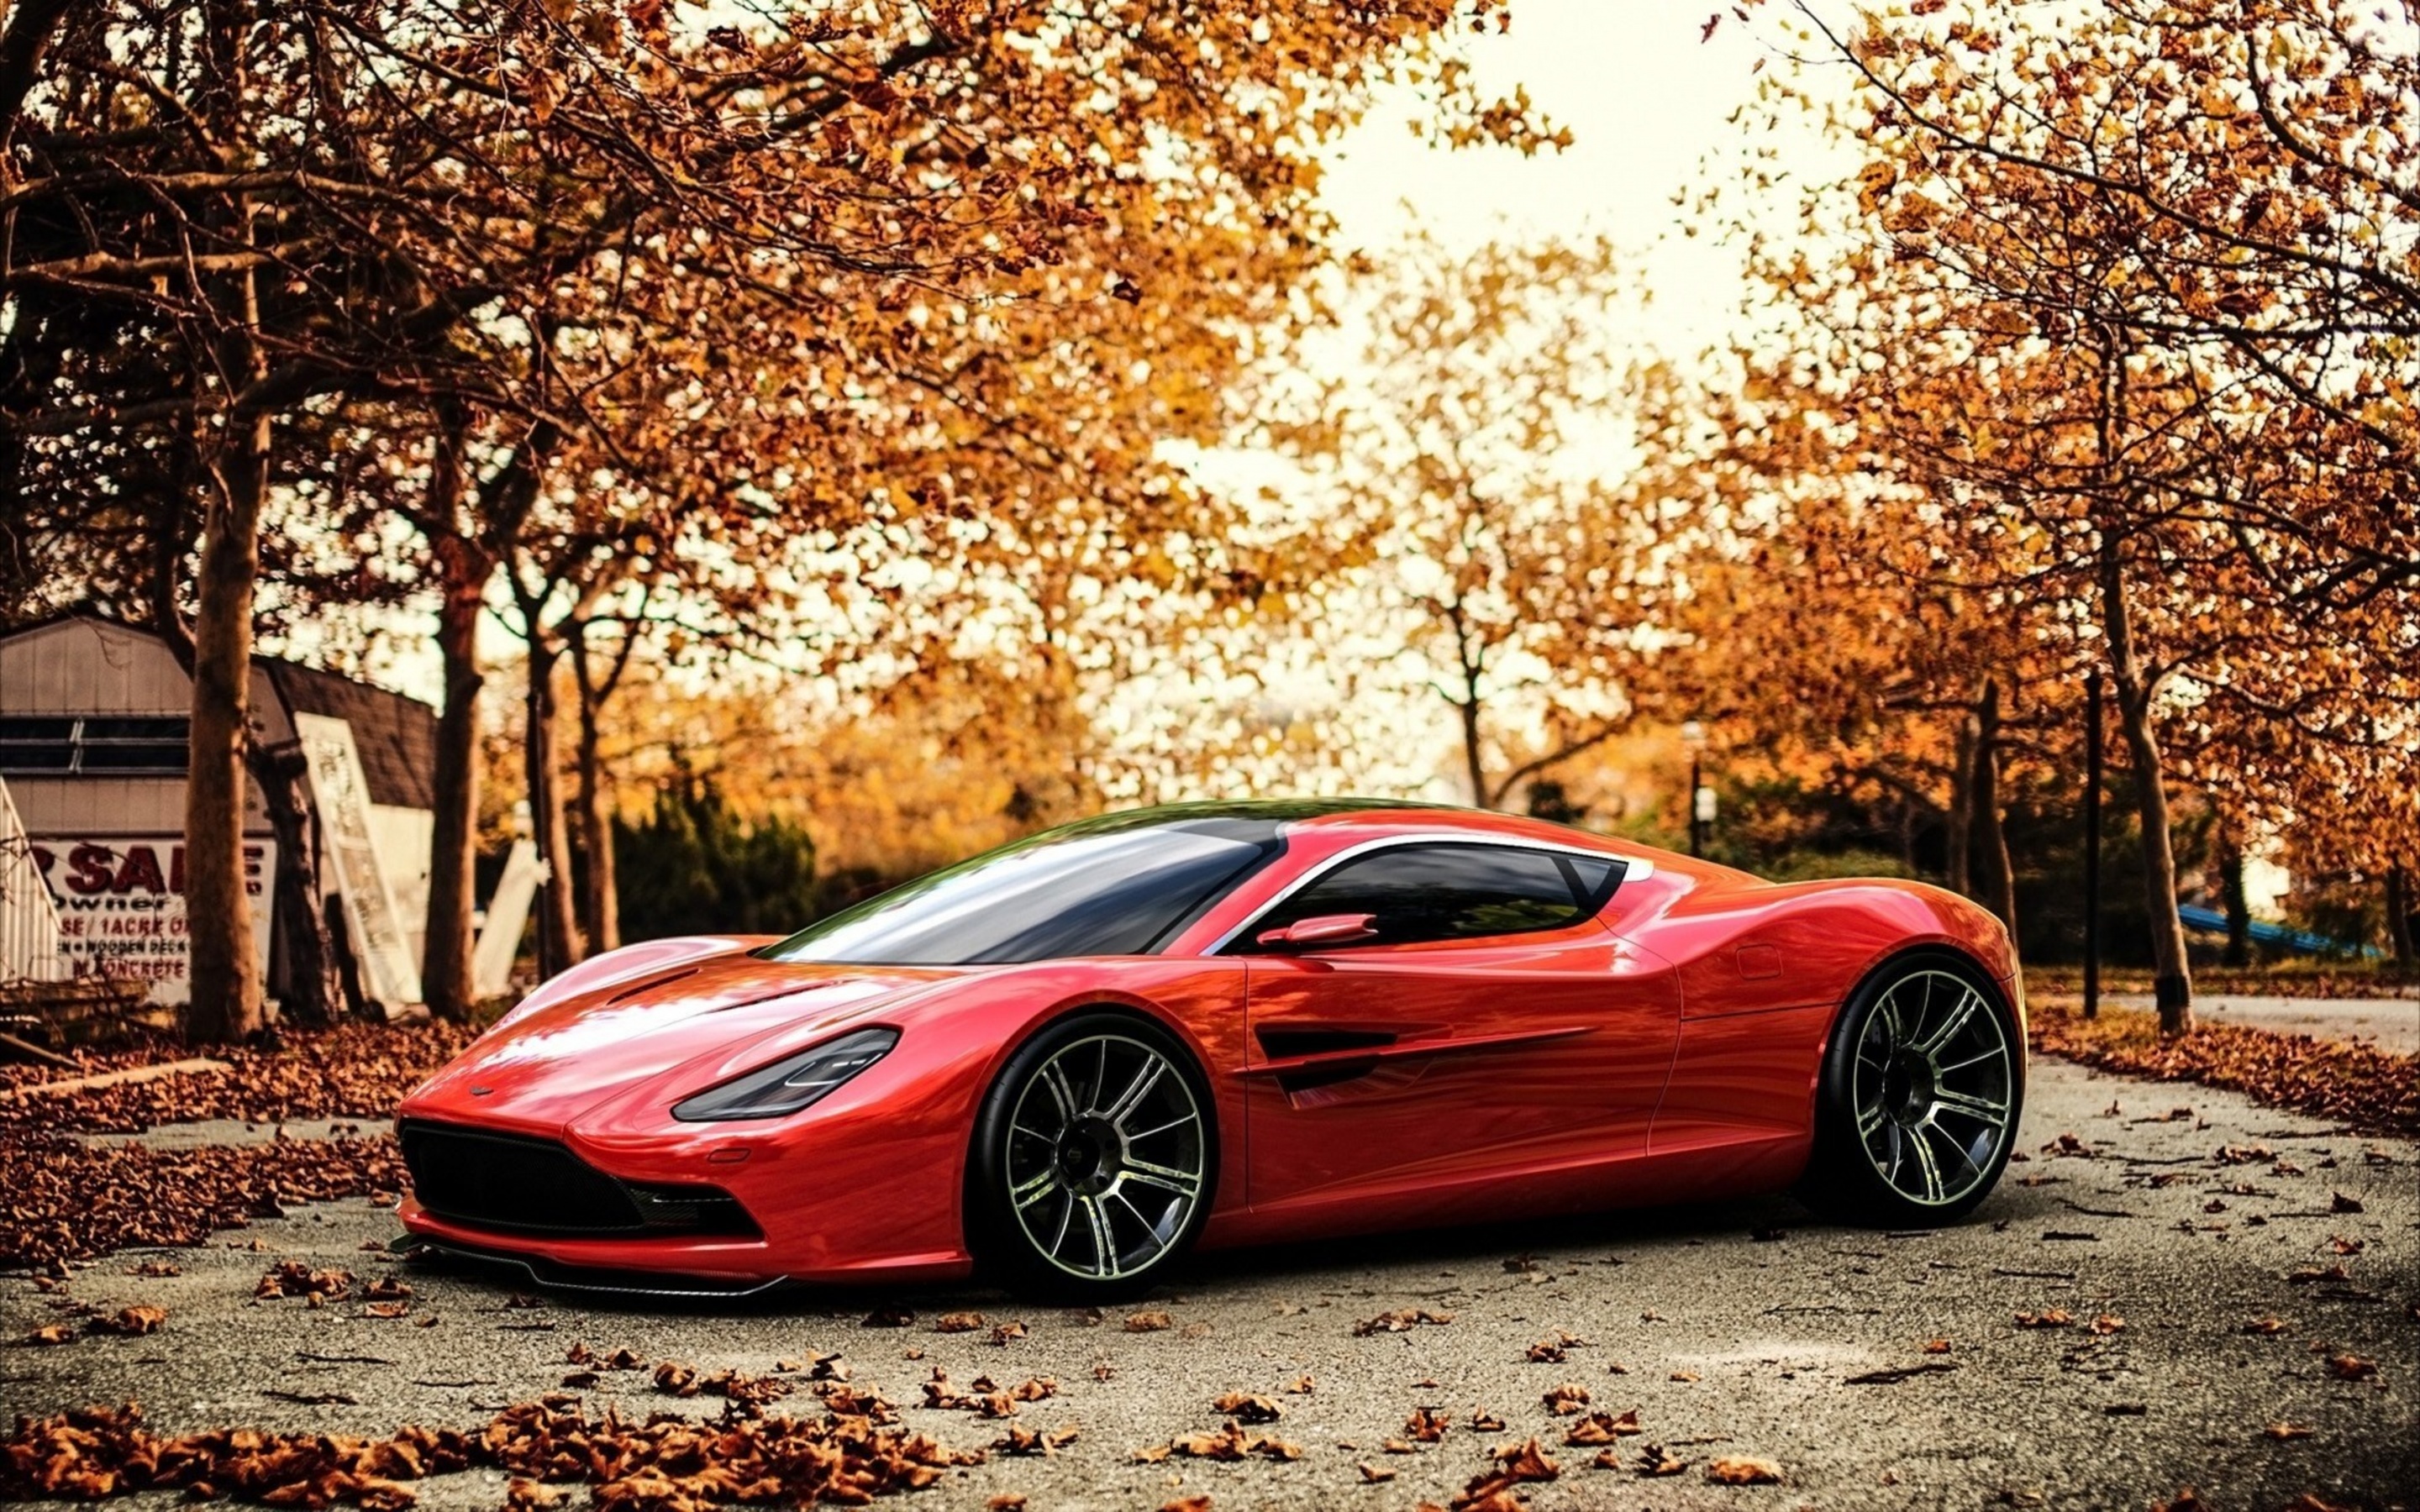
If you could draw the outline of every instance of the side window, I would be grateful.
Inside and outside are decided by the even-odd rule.
[[[1537,851],[1481,845],[1439,844],[1387,847],[1347,862],[1289,897],[1255,923],[1237,948],[1250,951],[1259,933],[1308,918],[1345,914],[1373,915],[1376,945],[1454,940],[1554,930],[1571,926],[1593,915],[1619,882],[1620,863]]]

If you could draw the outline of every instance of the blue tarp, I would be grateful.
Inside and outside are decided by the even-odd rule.
[[[2248,924],[2248,937],[2257,943],[2313,954],[2332,954],[2376,958],[2382,953],[2375,948],[2360,946],[2278,924],[2254,920]],[[2185,926],[2204,933],[2226,934],[2227,928],[2226,917],[2221,911],[2196,905],[2180,905],[2179,914]]]

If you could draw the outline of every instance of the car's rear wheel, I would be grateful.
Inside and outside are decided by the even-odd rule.
[[[1108,1299],[1140,1290],[1188,1247],[1207,1215],[1218,1174],[1216,1134],[1207,1086],[1186,1047],[1163,1028],[1125,1013],[1086,1011],[1051,1024],[1016,1051],[987,1093],[978,1119],[970,1166],[969,1231],[979,1261],[1001,1279],[1023,1290]]]
[[[1952,1221],[1969,1213],[1987,1197],[2009,1162],[2022,1108],[2024,1066],[2014,1018],[1997,987],[1962,958],[1927,951],[1889,962],[1862,983],[1844,1010],[1825,1057],[1819,1103],[1815,1150],[1800,1195],[1820,1210],[1858,1223],[1919,1227]]]

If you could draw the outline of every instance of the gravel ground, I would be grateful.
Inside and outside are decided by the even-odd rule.
[[[977,1507],[1013,1491],[1037,1508],[1147,1508],[1206,1493],[1215,1508],[1404,1508],[1450,1497],[1501,1447],[1536,1436],[1562,1474],[1526,1489],[1535,1508],[2143,1506],[2192,1485],[2213,1509],[2281,1509],[2307,1491],[2337,1505],[2409,1505],[2420,1490],[2420,1145],[2359,1138],[2222,1093],[2137,1083],[2038,1059],[2020,1163],[1976,1221],[1944,1233],[1889,1235],[1826,1227],[1783,1199],[1201,1257],[1164,1296],[1094,1319],[973,1289],[893,1295],[802,1294],[737,1308],[611,1307],[564,1296],[514,1305],[527,1283],[504,1273],[411,1268],[411,1312],[395,1320],[253,1296],[260,1273],[285,1257],[379,1275],[393,1220],[367,1202],[306,1207],[192,1251],[120,1253],[76,1273],[66,1293],[106,1307],[154,1303],[171,1315],[158,1335],[0,1350],[0,1397],[14,1413],[136,1398],[162,1431],[240,1425],[381,1435],[407,1422],[474,1427],[499,1405],[558,1389],[573,1344],[756,1374],[838,1352],[914,1426],[958,1448],[988,1446],[1007,1425],[918,1406],[927,1376],[1056,1379],[1057,1396],[1021,1406],[1017,1426],[1078,1433],[1051,1458],[992,1458],[914,1500],[920,1507]],[[1283,1412],[1264,1432],[1300,1446],[1296,1462],[1139,1461],[1136,1451],[1222,1425],[1213,1399],[1233,1390],[1266,1395]],[[1637,1413],[1644,1435],[1620,1441],[1621,1469],[1597,1469],[1542,1398],[1565,1382],[1586,1389],[1593,1408]],[[712,1412],[715,1403],[661,1396],[644,1370],[605,1373],[582,1394],[593,1411]],[[55,1301],[19,1277],[0,1280],[0,1338],[56,1319]],[[497,1506],[504,1477],[476,1472],[422,1483],[423,1507]],[[1781,1486],[1711,1485],[1704,1466],[1723,1455],[1778,1463]],[[1382,1449],[1424,1405],[1450,1413],[1451,1428],[1407,1455]],[[1450,1315],[1450,1322],[1357,1336],[1356,1323],[1404,1307]],[[1651,1442],[1689,1467],[1668,1479],[1634,1473]],[[1530,1346],[1560,1332],[1579,1336],[1560,1364],[1529,1362]],[[863,1326],[877,1304],[914,1310],[906,1328]],[[2074,1315],[2070,1326],[2019,1328],[2014,1317],[2056,1308]],[[2366,1380],[2340,1379],[2328,1362],[2346,1353],[2376,1365]],[[980,1311],[985,1329],[939,1333],[941,1313]],[[1128,1332],[1128,1312],[1166,1311],[1167,1330]],[[1014,1319],[1028,1335],[996,1346],[987,1326]],[[147,1257],[175,1261],[176,1276],[131,1274]],[[1864,1384],[1855,1378],[1914,1366],[1924,1372]],[[1509,1425],[1501,1433],[1473,1429],[1481,1410]],[[2263,1430],[2281,1422],[2310,1430],[2281,1442]],[[814,1409],[804,1390],[774,1411]]]

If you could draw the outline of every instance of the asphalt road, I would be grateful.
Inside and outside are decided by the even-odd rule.
[[[280,1258],[383,1274],[363,1244],[391,1236],[393,1220],[365,1201],[307,1208],[165,1257],[181,1274],[129,1274],[150,1254],[118,1254],[75,1273],[70,1294],[105,1306],[154,1303],[171,1313],[158,1335],[0,1350],[0,1396],[13,1413],[132,1398],[166,1431],[235,1425],[383,1434],[407,1422],[475,1427],[497,1406],[559,1389],[573,1344],[756,1374],[837,1352],[914,1426],[956,1447],[986,1447],[1010,1425],[919,1405],[925,1378],[1055,1379],[1057,1395],[1020,1406],[1016,1425],[1078,1434],[1049,1458],[993,1457],[913,1500],[919,1507],[978,1507],[1007,1492],[1038,1508],[1146,1508],[1206,1493],[1215,1508],[1403,1508],[1449,1499],[1501,1448],[1535,1435],[1562,1473],[1526,1489],[1536,1508],[2142,1506],[2193,1486],[2213,1509],[2276,1509],[2311,1491],[2334,1505],[2392,1506],[2420,1502],[2420,1146],[2347,1135],[2227,1094],[2132,1082],[2038,1060],[2021,1164],[1975,1222],[1947,1232],[1892,1235],[1828,1227],[1784,1199],[1201,1258],[1166,1296],[1096,1319],[974,1290],[884,1296],[814,1294],[734,1310],[603,1306],[557,1295],[536,1308],[506,1305],[526,1284],[489,1272],[406,1271],[416,1294],[403,1319],[253,1297],[258,1276]],[[1300,1446],[1294,1462],[1139,1461],[1136,1451],[1221,1427],[1213,1400],[1235,1390],[1267,1396],[1282,1416],[1252,1430]],[[1620,1469],[1595,1469],[1543,1398],[1564,1383],[1586,1389],[1592,1409],[1637,1412],[1642,1434],[1619,1441]],[[642,1371],[606,1372],[581,1393],[594,1411],[713,1412],[713,1399],[675,1400]],[[0,1337],[16,1338],[59,1315],[25,1277],[0,1280]],[[422,1483],[424,1507],[497,1506],[504,1478],[473,1472]],[[1777,1463],[1780,1486],[1712,1485],[1705,1466],[1723,1455]],[[1418,1407],[1443,1409],[1452,1427],[1409,1454],[1384,1451]],[[1356,1324],[1402,1308],[1450,1315],[1450,1322],[1357,1335]],[[1634,1473],[1652,1442],[1688,1468],[1663,1479]],[[909,1327],[863,1326],[876,1303],[914,1310]],[[1532,1344],[1574,1335],[1562,1363],[1531,1363]],[[2343,1380],[2329,1363],[2341,1354],[2375,1364],[2375,1375]],[[1164,1309],[1171,1327],[1129,1333],[1125,1317]],[[951,1311],[980,1311],[985,1328],[938,1332]],[[2020,1328],[2017,1314],[2071,1313],[2067,1326]],[[1012,1319],[1026,1336],[995,1345],[988,1328]],[[772,1410],[813,1411],[805,1388]],[[1504,1420],[1500,1433],[1473,1429],[1480,1411]]]

